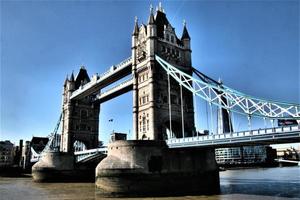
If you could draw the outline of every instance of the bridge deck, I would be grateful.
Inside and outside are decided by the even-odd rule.
[[[99,76],[97,76],[93,77],[91,81],[81,87],[72,93],[71,99],[79,99],[92,94],[99,91],[103,88],[125,77],[131,73],[132,69],[132,64],[131,57],[129,57],[117,65],[111,67],[110,70]]]
[[[213,148],[229,147],[245,145],[251,145],[270,144],[291,143],[300,142],[300,126],[290,126],[288,127],[283,127],[263,129],[230,133],[227,133],[215,135],[209,135],[192,137],[180,138],[176,138],[168,139],[167,143],[170,148],[175,148],[198,147],[215,147]]]
[[[99,94],[96,96],[96,100],[100,101],[100,103],[102,103],[109,100],[121,95],[132,90],[133,88],[133,79],[131,78],[127,80],[104,92]]]

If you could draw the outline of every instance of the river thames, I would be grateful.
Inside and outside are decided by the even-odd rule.
[[[152,199],[163,200],[179,199],[200,200],[204,199],[213,200],[227,200],[231,199],[236,200],[245,200],[243,199],[255,200],[262,199],[267,200],[300,199],[300,167],[284,167],[282,168],[268,168],[248,169],[228,170],[220,173],[221,194],[217,195],[203,196],[191,196],[169,197],[154,197],[132,198],[122,198],[122,200],[137,199],[154,200]],[[34,183],[31,178],[14,178],[0,177],[0,200],[26,200],[55,199],[86,199],[84,200],[93,199],[107,199],[100,195],[99,189],[95,188],[95,183]],[[174,190],[180,190],[180,188],[174,188]],[[118,198],[106,198],[111,200]]]

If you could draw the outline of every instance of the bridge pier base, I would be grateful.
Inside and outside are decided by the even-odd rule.
[[[219,171],[215,160],[214,149],[208,149],[187,148],[181,149],[169,149],[164,141],[138,140],[130,141],[117,141],[108,145],[108,156],[99,163],[96,169],[96,185],[104,195],[131,196],[156,195],[161,196],[170,194],[174,195],[195,194],[214,194],[218,193],[220,188],[219,181]]]
[[[32,176],[34,181],[39,182],[58,182],[81,181],[94,181],[95,174],[94,171],[96,165],[92,166],[78,166],[75,162],[74,155],[66,153],[60,152],[46,152],[37,163],[33,165],[32,170]]]
[[[49,181],[53,181],[57,179],[59,177],[63,178],[64,177],[71,175],[74,170],[74,156],[71,155],[66,153],[56,152],[47,152],[46,154],[45,152],[37,163],[33,165],[32,170],[32,176],[34,181],[40,182]]]

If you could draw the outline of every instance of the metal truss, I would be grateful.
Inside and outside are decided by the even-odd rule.
[[[60,124],[60,123],[62,119],[62,114],[61,112],[59,119],[53,132],[49,137],[49,140],[45,147],[41,153],[46,152],[50,152],[51,150],[51,152],[55,151],[55,152],[59,151],[60,143],[60,136],[61,135],[57,134]]]
[[[154,56],[158,62],[168,74],[176,80],[179,84],[183,86],[194,94],[198,96],[203,99],[209,103],[223,108],[233,112],[248,116],[249,119],[251,116],[255,116],[264,118],[279,119],[293,119],[300,120],[300,105],[298,104],[287,103],[268,100],[258,98],[247,95],[223,85],[219,86],[215,84],[204,82],[203,80],[197,79],[183,72],[156,55]]]

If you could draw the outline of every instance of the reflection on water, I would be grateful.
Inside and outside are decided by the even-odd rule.
[[[300,198],[300,167],[287,167],[285,168],[265,168],[255,169],[233,170],[229,170],[222,173],[221,171],[221,189],[222,194],[231,194],[235,193],[244,194],[265,195],[270,196],[281,197]]]
[[[246,199],[255,200],[261,199],[268,200],[279,199],[279,200],[291,198],[300,199],[300,167],[288,167],[284,168],[251,169],[234,170],[230,170],[220,173],[221,183],[221,195],[204,196],[165,197],[129,198],[122,198],[122,200],[135,199],[143,199],[152,200],[156,199],[160,200],[181,199],[200,200],[204,199],[211,200],[227,200],[231,199],[236,200]],[[38,199],[98,199],[96,200],[104,199],[96,188],[94,183],[36,183],[32,182],[31,178],[6,178],[0,177],[0,200],[13,199],[11,200],[31,199],[33,200]],[[108,198],[112,200],[115,198]]]

